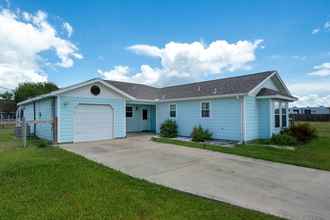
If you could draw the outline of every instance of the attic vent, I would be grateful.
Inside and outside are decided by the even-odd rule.
[[[217,92],[217,88],[214,88],[214,89],[213,93],[216,94]]]
[[[199,85],[197,89],[199,91],[201,91],[201,87]]]

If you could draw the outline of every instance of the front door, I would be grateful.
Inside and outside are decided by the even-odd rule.
[[[142,112],[142,129],[140,130],[145,131],[150,130],[149,125],[149,113],[148,109],[143,109]]]

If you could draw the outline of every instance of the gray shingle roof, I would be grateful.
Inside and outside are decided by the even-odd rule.
[[[249,92],[264,80],[276,71],[267,71],[258,73],[234,77],[193,83],[174,86],[171,86],[160,88],[153,87],[141,84],[130,83],[115,81],[105,80],[109,83],[117,88],[134,97],[138,99],[142,99],[153,100],[157,99],[161,100],[168,99],[176,99],[196,97],[209,96],[227,95],[247,93]]]
[[[296,98],[295,97],[281,92],[279,91],[274,90],[267,88],[263,88],[258,92],[257,96],[267,96],[280,95],[292,98]]]

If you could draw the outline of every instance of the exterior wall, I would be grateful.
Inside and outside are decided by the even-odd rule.
[[[53,119],[52,104],[52,100],[53,99],[49,98],[47,99],[43,99],[35,102],[36,120],[40,120],[44,121]],[[32,123],[28,123],[30,127],[30,132],[38,137],[44,139],[51,141],[53,140],[53,133],[52,124],[50,123],[41,123],[36,125],[36,133],[34,134],[34,126]],[[33,103],[28,104],[23,106],[24,112],[24,117],[26,121],[30,121],[34,120],[34,110]]]
[[[245,114],[246,126],[245,141],[249,141],[251,140],[258,139],[259,137],[259,119],[258,114],[259,116],[259,110],[257,100],[255,96],[246,96],[244,97],[245,107]]]
[[[126,118],[126,128],[127,132],[137,132],[145,130],[151,131],[155,131],[155,122],[156,120],[155,107],[154,105],[150,105],[130,104],[128,102],[126,106],[130,106],[133,107],[133,117],[129,118]],[[147,126],[145,128],[143,124],[144,122],[142,119],[142,110],[147,108],[148,112],[148,119],[146,122]]]
[[[53,120],[53,113],[52,104],[53,100],[51,99],[44,99],[37,102],[36,103],[36,120]],[[39,138],[45,139],[51,141],[53,140],[53,131],[52,124],[50,123],[41,123],[36,125],[36,136],[41,137]]]
[[[157,118],[156,125],[156,130],[158,134],[160,130],[160,126],[165,120],[169,119],[169,104],[175,103],[177,106],[176,120],[178,127],[178,131],[179,135],[184,136],[190,136],[191,133],[194,126],[201,125],[203,128],[208,129],[213,133],[213,138],[220,139],[236,140],[240,140],[241,136],[241,119],[240,100],[235,98],[227,98],[225,99],[213,99],[209,100],[187,101],[173,102],[163,103],[157,104],[156,111]],[[209,101],[211,104],[210,118],[202,118],[200,106],[202,101]]]
[[[257,99],[258,113],[258,118],[259,132],[259,136],[258,138],[262,139],[266,139],[271,137],[272,134],[271,129],[271,114],[270,110],[271,106],[271,100],[269,99],[259,99],[258,101]]]
[[[58,134],[60,143],[73,142],[73,133],[74,115],[76,107],[80,104],[98,104],[107,105],[107,104],[111,105],[114,111],[114,138],[126,137],[125,108],[125,99],[103,98],[88,98],[78,97],[64,96],[60,96],[59,117],[59,129]]]

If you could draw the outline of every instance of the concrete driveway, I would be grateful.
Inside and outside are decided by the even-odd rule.
[[[151,136],[147,135],[131,135],[127,138],[105,141],[63,145],[60,147],[135,177],[145,179],[149,181],[182,191],[252,209],[291,219],[308,220],[330,220],[330,172],[323,171],[270,162],[203,150],[176,146],[177,145],[156,143],[149,140]]]

